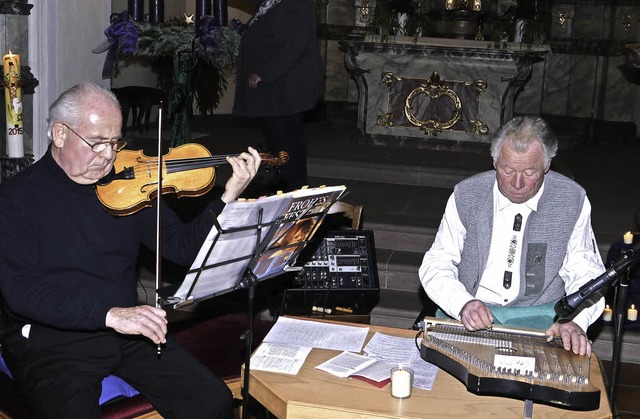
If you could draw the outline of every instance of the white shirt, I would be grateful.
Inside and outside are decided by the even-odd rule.
[[[462,307],[471,300],[478,299],[495,304],[507,304],[504,299],[512,300],[519,293],[514,289],[519,287],[520,266],[514,261],[512,266],[517,266],[513,271],[511,290],[505,290],[503,286],[503,277],[507,251],[504,247],[505,237],[512,238],[514,214],[522,210],[523,221],[521,232],[525,230],[527,219],[531,212],[537,210],[538,201],[545,184],[536,195],[524,204],[514,204],[503,206],[501,197],[506,200],[498,190],[496,181],[493,188],[494,204],[494,222],[492,243],[486,269],[481,278],[482,291],[478,290],[478,296],[471,295],[459,280],[457,266],[460,262],[466,231],[457,212],[454,193],[450,195],[437,235],[431,248],[425,255],[419,271],[419,277],[428,296],[444,311],[450,316],[459,320]],[[566,256],[559,273],[565,284],[565,291],[567,295],[576,291],[585,283],[603,273],[605,271],[590,222],[591,204],[586,196],[584,204],[568,243]],[[581,311],[572,320],[585,331],[598,318],[604,307],[604,298],[597,303]],[[515,254],[519,256],[522,248],[518,248]],[[484,300],[487,295],[492,295],[490,299]],[[516,284],[516,273],[518,280]]]
[[[475,296],[479,300],[496,305],[505,305],[517,298],[520,288],[522,245],[523,236],[530,213],[537,210],[538,203],[544,189],[544,183],[536,195],[524,203],[514,204],[500,193],[496,181],[493,188],[493,225],[490,251],[485,270],[482,274],[478,290]],[[504,284],[506,271],[510,276],[510,287],[506,288]],[[521,219],[518,228],[514,230],[515,218],[519,215]]]

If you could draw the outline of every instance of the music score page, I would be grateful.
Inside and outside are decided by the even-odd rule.
[[[280,317],[264,339],[263,342],[288,344],[343,351],[360,352],[366,339],[369,329],[368,327],[361,327],[331,324],[318,322],[294,319],[285,317]]]
[[[251,358],[251,369],[291,374],[296,374],[304,363],[312,347],[335,350],[359,352],[364,344],[369,328],[337,325],[281,317],[280,316]]]

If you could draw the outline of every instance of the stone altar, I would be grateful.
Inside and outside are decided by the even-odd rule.
[[[487,41],[434,38],[418,38],[417,42],[408,37],[396,37],[385,42],[341,40],[346,68],[358,86],[358,127],[368,138],[401,144],[410,141],[422,146],[437,139],[481,143],[488,143],[498,127],[512,117],[517,96],[530,79],[533,66],[544,60],[549,48],[544,46],[527,47],[519,44],[506,44],[506,48],[496,49]]]

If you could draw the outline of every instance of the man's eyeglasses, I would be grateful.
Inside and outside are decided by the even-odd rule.
[[[83,141],[87,146],[89,146],[94,153],[99,153],[105,150],[110,147],[117,152],[123,149],[126,145],[127,141],[123,139],[118,139],[114,141],[104,141],[98,142],[93,144],[89,142],[70,127],[64,123],[60,123],[67,128]]]

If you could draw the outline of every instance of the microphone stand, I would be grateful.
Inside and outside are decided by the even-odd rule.
[[[640,250],[640,242],[633,244],[624,244],[621,250],[621,257],[600,276],[586,283],[577,291],[563,298],[556,303],[554,309],[560,320],[570,318],[581,306],[589,298],[594,295],[607,285],[618,283],[614,301],[615,316],[614,321],[615,332],[612,359],[612,375],[609,387],[609,398],[611,409],[615,411],[615,390],[618,373],[625,316],[625,309],[627,301],[629,280],[629,272],[632,266],[638,261],[635,256]]]
[[[609,401],[612,411],[615,417],[615,401],[620,360],[622,345],[622,339],[624,332],[624,325],[626,318],[626,307],[629,289],[629,273],[631,265],[619,276],[619,283],[614,296],[614,310],[615,316],[613,320],[614,332],[611,379],[609,386]],[[625,244],[623,248],[623,252],[632,246]]]

